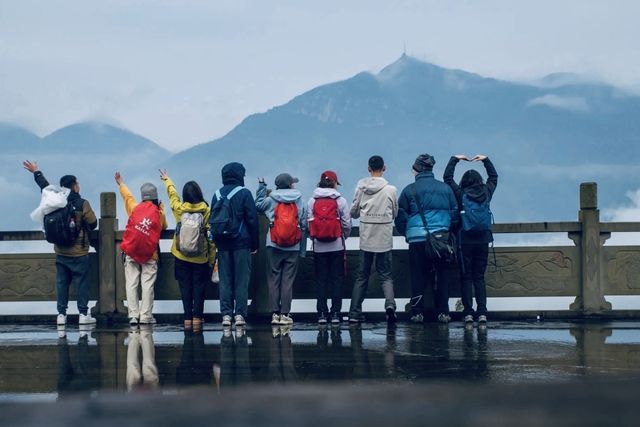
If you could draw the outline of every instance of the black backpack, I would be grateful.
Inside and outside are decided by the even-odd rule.
[[[79,198],[76,203],[68,202],[67,206],[58,209],[44,216],[44,230],[46,241],[61,246],[73,246],[80,232],[81,224],[76,222],[76,212],[81,211],[84,200]],[[76,209],[78,204],[81,209]]]
[[[213,242],[230,241],[240,236],[242,230],[243,222],[237,223],[236,215],[234,215],[233,208],[231,204],[231,198],[245,187],[238,186],[233,189],[224,197],[218,189],[215,194],[217,199],[215,204],[211,210],[210,220],[209,220],[211,236]]]

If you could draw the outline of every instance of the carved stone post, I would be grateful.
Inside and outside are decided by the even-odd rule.
[[[611,304],[604,299],[604,289],[602,247],[605,241],[610,237],[610,233],[600,233],[600,224],[599,211],[597,207],[597,183],[581,183],[580,188],[580,203],[579,220],[582,224],[581,238],[577,239],[573,236],[574,241],[578,240],[581,251],[581,285],[576,299],[570,308],[586,315],[596,315],[607,310],[611,310]]]
[[[95,314],[104,320],[109,320],[118,310],[118,305],[116,302],[116,272],[115,267],[116,259],[115,234],[118,226],[118,222],[116,216],[116,195],[112,192],[100,194],[100,214],[98,235],[99,237],[99,244],[97,249],[99,261],[99,299],[98,303],[94,309]]]

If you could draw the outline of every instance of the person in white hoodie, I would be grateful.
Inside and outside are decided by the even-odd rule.
[[[342,304],[341,283],[346,265],[346,251],[345,242],[351,231],[351,220],[348,203],[337,190],[339,183],[336,173],[329,170],[322,173],[319,184],[308,203],[307,212],[309,234],[313,242],[314,261],[317,284],[317,302],[318,324],[327,324],[327,316],[330,312],[331,323],[340,324],[340,313]],[[331,292],[331,309],[329,310],[327,303],[327,291]]]
[[[268,268],[267,277],[267,283],[269,291],[269,303],[272,314],[272,325],[291,325],[294,320],[290,317],[293,286],[296,276],[299,256],[304,256],[306,249],[306,228],[307,224],[306,207],[302,199],[302,194],[294,187],[298,180],[287,173],[281,173],[275,179],[276,190],[269,192],[264,179],[260,179],[255,202],[258,213],[263,214],[268,218],[270,226],[266,239]]]
[[[357,185],[354,199],[350,212],[352,218],[360,219],[360,268],[353,289],[349,317],[349,322],[356,323],[364,321],[362,306],[367,290],[371,268],[375,258],[375,265],[385,298],[385,309],[388,323],[397,321],[392,274],[393,222],[398,212],[397,188],[388,183],[383,174],[386,169],[383,158],[375,154],[368,160],[368,170],[371,176],[360,180]]]

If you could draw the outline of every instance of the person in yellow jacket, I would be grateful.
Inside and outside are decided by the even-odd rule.
[[[215,246],[210,243],[207,237],[210,209],[204,198],[200,186],[194,181],[187,182],[182,188],[182,200],[166,170],[160,170],[160,177],[166,188],[169,199],[169,204],[177,224],[171,251],[175,258],[175,277],[179,284],[184,310],[184,329],[201,329],[204,319],[204,304],[206,287],[210,280],[210,267],[215,259]]]
[[[133,326],[139,324],[152,324],[156,322],[152,314],[154,298],[154,287],[157,276],[159,254],[157,250],[146,264],[139,264],[130,257],[125,255],[124,261],[125,283],[129,323]],[[162,230],[168,228],[163,204],[158,201],[158,195],[156,187],[152,184],[146,183],[141,188],[142,203],[149,201],[159,206]],[[125,184],[120,173],[116,172],[114,176],[124,203],[127,216],[131,215],[138,203],[134,196]],[[138,287],[142,288],[141,301],[138,300]]]

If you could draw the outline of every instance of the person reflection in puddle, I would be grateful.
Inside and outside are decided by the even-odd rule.
[[[214,365],[213,372],[219,389],[242,385],[251,382],[251,371],[249,363],[249,354],[248,341],[244,327],[236,327],[235,334],[235,339],[230,327],[225,327],[221,338],[220,347],[220,363],[219,367]]]
[[[207,360],[205,348],[204,336],[202,332],[184,330],[184,337],[181,360],[176,372],[176,384],[187,386],[194,385],[207,385],[211,384],[212,378],[211,361]]]
[[[66,330],[63,326],[58,328],[58,341],[57,345],[58,355],[58,380],[57,389],[59,398],[69,395],[85,392],[99,388],[99,382],[90,376],[91,358],[89,352],[89,335],[94,325],[82,325],[80,329],[78,344],[76,350],[76,358],[75,369],[71,362],[70,350]]]
[[[269,379],[275,383],[285,383],[294,381],[297,377],[293,360],[293,351],[290,333],[291,329],[290,325],[272,326],[272,338],[269,345],[270,352],[269,355]]]
[[[158,372],[155,361],[155,351],[152,326],[148,325],[142,325],[139,329],[131,330],[128,336],[127,361],[126,378],[127,390],[130,392],[140,390],[156,390],[159,386],[159,381]],[[142,364],[140,361],[140,353],[142,353]]]

